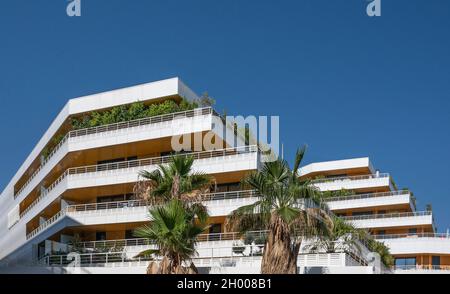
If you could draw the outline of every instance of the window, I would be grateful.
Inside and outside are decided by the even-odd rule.
[[[411,269],[416,267],[416,259],[415,257],[413,258],[399,258],[395,259],[395,267],[401,269]]]
[[[371,211],[363,211],[361,212],[354,212],[353,211],[352,216],[360,216],[369,215],[373,215],[373,212]]]
[[[378,233],[378,235],[385,235],[386,233],[386,231],[384,230],[379,230]]]
[[[105,241],[106,239],[106,232],[96,232],[96,241]]]
[[[417,234],[417,228],[411,228],[413,229],[409,229],[408,232],[410,234]]]
[[[220,224],[212,224],[209,230],[209,234],[212,236],[209,236],[209,241],[213,241],[221,239],[220,238],[219,234],[222,232],[222,225]]]
[[[42,258],[45,254],[45,241],[42,242],[37,245],[38,250],[38,258]],[[36,246],[36,245],[32,245],[35,246]]]
[[[125,158],[115,158],[117,159],[113,159],[100,161],[97,162],[98,165],[109,164],[114,163],[121,162],[125,161]]]
[[[209,230],[209,233],[212,234],[217,234],[221,233],[222,229],[222,225],[220,224],[212,224]]]
[[[217,193],[232,192],[241,190],[240,189],[240,183],[229,183],[225,184],[218,184],[216,190]]]
[[[231,183],[233,184],[229,184],[228,188],[229,190],[229,192],[238,191],[242,188],[241,187],[240,183]]]
[[[126,230],[125,233],[125,239],[127,240],[131,239],[135,239],[136,237],[134,235],[134,230]]]
[[[102,203],[115,202],[124,201],[128,201],[132,198],[133,194],[131,193],[128,194],[116,195],[105,196],[97,197],[97,203]]]
[[[219,184],[219,186],[218,184],[215,190],[217,193],[221,193],[228,192],[228,186],[223,184]]]
[[[174,152],[173,151],[170,151],[166,152],[162,152],[161,151],[160,156],[163,157],[174,155]]]
[[[192,150],[183,150],[185,149],[182,150],[178,152],[173,151],[161,152],[160,155],[162,157],[177,155],[183,154],[192,153]]]
[[[440,256],[432,256],[432,266],[435,267],[439,267],[441,263],[440,262]]]
[[[327,175],[324,177],[329,178],[335,178],[348,177],[348,174],[336,174],[334,175]]]

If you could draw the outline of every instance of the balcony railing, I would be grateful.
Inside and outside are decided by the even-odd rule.
[[[68,259],[68,255],[52,255],[46,256],[38,261],[38,265],[51,266],[67,266],[70,264],[73,266],[96,266],[100,265],[103,267],[109,264],[114,264],[119,266],[128,263],[135,265],[140,264],[144,266],[150,261],[157,261],[160,259],[149,256],[129,257],[130,252],[109,252],[107,253],[97,253],[79,254]],[[247,256],[214,256],[214,250],[220,251],[226,249],[232,250],[232,247],[216,247],[212,248],[204,248],[201,250],[205,250],[211,249],[212,256],[208,257],[201,257],[193,258],[192,260],[196,266],[210,266],[214,264],[227,267],[234,267],[241,263],[247,263],[251,261],[261,261],[261,252],[252,252]],[[337,257],[345,253],[345,258],[352,263],[355,262],[359,265],[364,266],[368,264],[365,259],[352,253],[344,251],[335,253],[323,253],[299,254],[297,261],[298,264],[305,263],[306,258],[308,258],[308,266],[332,266],[341,265],[342,259]],[[135,255],[139,253],[137,251]],[[316,264],[318,260],[319,264]]]
[[[109,202],[103,203],[92,203],[88,204],[72,205],[67,207],[59,212],[37,228],[27,235],[27,240],[34,237],[66,215],[68,213],[85,212],[107,210],[117,209],[139,207],[146,206],[149,204],[143,200],[130,200],[128,201]],[[217,201],[231,199],[243,199],[251,197],[257,197],[258,195],[255,191],[251,190],[245,191],[226,192],[218,193],[214,193],[204,194],[202,197],[202,201]]]
[[[224,200],[233,199],[244,198],[259,197],[259,194],[254,190],[243,190],[245,191],[240,191],[222,192],[205,194],[202,196],[202,200],[205,201],[209,201]]]
[[[55,188],[69,175],[69,171],[67,170],[54,182],[46,189],[43,191],[42,191],[41,195],[28,206],[20,215],[20,220],[43,199]]]
[[[138,127],[159,123],[172,121],[176,119],[191,118],[198,116],[202,116],[211,114],[219,116],[211,107],[207,108],[201,108],[187,111],[168,114],[145,118],[124,122],[117,123],[85,129],[70,131],[64,137],[53,149],[47,157],[38,168],[28,179],[22,187],[14,194],[14,198],[18,198],[24,190],[39,173],[42,169],[65,143],[67,142],[69,138],[74,138],[88,135],[99,134],[106,132]]]
[[[369,215],[353,216],[349,216],[343,217],[341,218],[347,221],[359,220],[378,219],[397,218],[408,217],[427,216],[431,216],[433,212],[427,211],[423,212],[414,212],[398,213],[378,214]]]
[[[38,227],[29,234],[26,237],[27,240],[31,239],[50,226],[54,224],[61,219],[66,215],[67,210],[62,210],[56,214]]]
[[[147,166],[170,163],[172,160],[172,156],[162,156],[164,157],[159,157],[137,160],[114,163],[105,164],[99,165],[95,165],[83,167],[71,168],[68,171],[70,175],[74,175],[107,171],[140,167]],[[256,145],[251,146],[245,146],[218,150],[197,152],[182,154],[178,155],[183,157],[192,156],[196,160],[207,159],[219,157],[231,156],[252,153],[259,151]]]
[[[376,193],[358,194],[352,195],[335,197],[325,198],[325,201],[328,202],[345,201],[354,200],[365,199],[382,197],[399,196],[406,195],[410,194],[410,192],[405,190],[401,191],[388,192]]]
[[[387,173],[383,173],[379,174],[362,175],[354,176],[350,176],[334,177],[319,179],[315,179],[311,181],[314,184],[329,183],[341,181],[353,181],[362,180],[373,179],[384,178],[388,178],[391,176]]]
[[[265,239],[269,231],[265,230],[259,231],[250,231],[246,233],[232,232],[212,234],[203,234],[198,236],[197,241],[200,242],[210,242],[233,241],[243,240],[246,238],[250,237],[254,240],[256,244],[251,246],[262,247]],[[85,249],[89,249],[93,250],[98,249],[121,249],[126,247],[149,246],[154,245],[154,242],[144,238],[139,238],[135,239],[112,240],[98,241],[89,241],[80,243],[77,247]],[[360,248],[349,246],[344,251],[359,262],[368,263],[361,255]],[[237,244],[233,243],[233,246],[249,246],[252,244]],[[305,253],[301,253],[300,255],[305,255]],[[367,244],[360,243],[364,246]],[[339,244],[339,241],[335,242]]]
[[[54,266],[67,266],[70,264],[78,263],[82,266],[100,264],[118,263],[133,262],[143,262],[152,260],[152,257],[145,257],[127,258],[126,253],[124,252],[111,252],[107,253],[100,253],[84,254],[80,254],[75,258],[78,258],[78,262],[73,259],[68,259],[68,255],[54,255],[46,256],[37,263],[41,265]]]
[[[407,233],[409,234],[397,234],[377,235],[373,235],[373,238],[379,240],[401,239],[406,239],[425,238],[448,239],[450,240],[450,234],[446,233],[419,233],[413,234]]]
[[[99,203],[95,203],[75,205],[68,206],[66,209],[68,213],[77,212],[87,212],[92,211],[109,210],[114,209],[129,208],[147,206],[147,201],[143,200],[130,200],[128,201],[111,202]]]
[[[145,246],[149,246],[155,244],[148,239],[142,238],[138,238],[136,239],[108,240],[102,241],[89,241],[80,243],[79,246],[86,249],[107,248],[120,248],[124,247]],[[207,234],[203,234],[198,236],[197,241],[200,242],[231,241],[242,240],[246,236],[251,236],[255,239],[262,239],[267,235],[267,231],[254,231],[252,232],[248,232],[244,234],[236,232],[225,233]]]
[[[450,265],[398,265],[394,267],[394,270],[405,271],[450,271]]]
[[[95,212],[105,210],[109,210],[140,207],[149,206],[146,200],[129,200],[127,201],[123,201],[99,203],[95,203],[72,205],[68,206],[49,219],[44,223],[27,235],[27,240],[34,237],[47,228],[69,213],[88,212]],[[245,190],[243,191],[222,192],[216,193],[210,193],[202,195],[201,200],[205,202],[212,201],[217,201],[238,199],[255,198],[260,196],[255,190]],[[318,208],[318,205],[312,199],[300,199],[299,201],[298,208],[302,209],[309,208]],[[229,237],[229,233],[224,234],[217,234],[211,237],[219,240]],[[324,209],[332,216],[332,212],[327,210],[325,207],[321,207]]]
[[[82,167],[70,168],[67,170],[53,183],[33,202],[21,213],[20,218],[22,218],[44,198],[68,176],[71,175],[76,175],[100,172],[111,171],[123,169],[134,168],[154,165],[171,163],[172,156],[164,156],[162,157],[157,157],[145,159],[129,161],[114,163]],[[178,156],[191,156],[196,160],[206,159],[230,156],[253,153],[258,152],[258,146],[253,145],[251,146],[244,146],[219,150],[197,152],[182,154]]]

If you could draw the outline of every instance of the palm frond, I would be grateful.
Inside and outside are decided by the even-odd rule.
[[[145,250],[139,253],[135,256],[133,257],[136,258],[149,257],[153,255],[160,255],[160,250],[156,249],[147,249],[149,250]]]
[[[299,176],[298,172],[302,161],[307,150],[307,146],[305,145],[298,149],[297,148],[293,169],[293,176],[296,178],[300,177]]]

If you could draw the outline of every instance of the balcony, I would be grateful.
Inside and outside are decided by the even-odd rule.
[[[65,208],[27,235],[26,239],[29,240],[35,237],[61,220],[65,217],[70,217],[73,221],[73,225],[88,225],[114,223],[127,222],[140,222],[149,220],[147,202],[140,200],[131,200],[127,201],[104,203],[95,203],[69,206]],[[238,191],[234,192],[218,193],[205,194],[202,198],[211,216],[220,216],[227,215],[235,209],[244,205],[248,205],[254,203],[257,199],[257,194],[253,191]]]
[[[148,239],[140,238],[134,239],[111,240],[99,241],[93,241],[81,242],[79,245],[80,248],[87,249],[91,249],[95,250],[97,248],[105,249],[106,248],[122,248],[126,247],[130,248],[139,247],[148,247],[154,245]],[[197,241],[201,243],[221,242],[242,240],[240,239],[244,238],[242,233],[234,232],[229,232],[225,233],[203,234],[198,236]],[[250,235],[256,239],[263,238],[267,235],[267,231],[252,231],[254,232],[249,232],[243,235]]]
[[[422,233],[417,234],[407,234],[385,235],[378,235],[373,237],[381,242],[385,243],[390,249],[391,253],[395,255],[418,254],[430,254],[443,255],[450,254],[450,235],[448,234]]]
[[[71,222],[68,226],[92,225],[122,223],[133,222],[144,222],[149,220],[148,210],[149,208],[147,202],[142,200],[125,201],[104,203],[96,203],[76,205],[72,205],[67,207],[49,219],[44,223],[27,235],[25,239],[30,240],[66,217],[70,218]],[[206,206],[211,217],[228,215],[237,208],[255,203],[259,196],[254,190],[249,190],[245,191],[240,191],[220,193],[213,193],[202,195],[202,203]],[[310,199],[299,202],[298,207],[304,209],[307,207],[317,207]],[[228,235],[221,235],[219,236],[212,236],[222,241],[223,237]]]
[[[348,196],[327,198],[325,199],[330,209],[334,211],[339,210],[343,210],[363,208],[371,207],[390,206],[406,206],[414,212],[415,208],[411,198],[411,193],[408,191],[395,191],[393,192],[374,193],[353,195]]]
[[[381,189],[381,188],[392,191],[396,189],[392,186],[390,175],[386,173],[382,174],[375,174],[354,176],[336,177],[320,179],[313,180],[312,182],[319,190],[324,191],[336,191],[344,189],[349,190],[358,190],[365,189],[363,190],[374,189]]]
[[[376,228],[391,227],[414,226],[434,226],[432,212],[427,211],[425,212],[395,213],[387,214],[366,215],[358,216],[341,217],[345,220],[352,223],[355,227],[360,228]]]
[[[168,164],[171,160],[172,156],[166,156],[132,161],[75,168],[70,168],[64,173],[39,197],[28,207],[20,215],[20,221],[26,217],[27,222],[65,192],[69,189],[85,188],[128,183],[133,183],[138,181],[138,173],[144,169],[151,171],[157,169],[157,165],[162,164]],[[242,147],[232,148],[227,149],[184,154],[184,156],[193,156],[195,160],[193,170],[211,174],[253,170],[258,169],[258,158],[259,154],[257,146],[246,146]]]
[[[440,265],[436,266],[430,265],[414,265],[410,266],[396,266],[394,269],[394,273],[397,274],[450,274],[450,266]]]
[[[347,269],[359,268],[364,273],[372,273],[373,267],[368,267],[365,261],[351,254],[344,252],[338,253],[328,253],[306,254],[299,255],[297,264],[302,274],[312,268],[327,268],[333,272],[333,268],[339,269],[343,272]],[[256,256],[221,256],[201,257],[193,258],[193,262],[202,273],[205,269],[209,273],[223,273],[223,269],[230,273],[260,273],[262,255]],[[84,268],[109,268],[106,273],[114,273],[115,269],[121,272],[121,268],[141,268],[139,273],[144,274],[150,259],[141,257],[133,258],[128,257],[126,253],[120,252],[112,252],[110,253],[103,253],[81,254],[76,257],[78,262],[76,264],[80,267],[79,271],[84,271]],[[71,263],[73,269],[73,259],[68,259],[66,255],[53,255],[45,257],[38,262],[39,266],[64,267],[68,267]]]
[[[121,144],[177,135],[212,130],[212,116],[218,116],[212,108],[202,108],[200,109],[146,118],[86,129],[70,131],[56,147],[52,151],[39,167],[30,177],[20,189],[15,193],[14,198],[20,198],[21,200],[32,191],[59,162],[70,152]]]
[[[239,257],[246,257],[261,256],[264,245],[264,241],[267,235],[268,231],[251,231],[246,233],[230,232],[214,234],[207,234],[199,235],[197,239],[197,246],[198,258]],[[125,260],[134,260],[138,253],[147,250],[155,248],[155,244],[148,239],[141,238],[135,239],[112,240],[98,241],[90,241],[78,243],[77,248],[82,249],[83,253],[79,254],[87,254],[92,257],[99,253],[114,253],[121,252],[121,257]],[[312,240],[304,240],[299,254],[299,258],[304,266],[320,265],[325,266],[333,263],[333,259],[324,252],[320,252],[310,253],[308,248]],[[365,257],[369,252],[362,243],[358,243],[360,245],[339,246],[343,247],[335,253],[345,253],[360,265],[368,265]],[[59,248],[66,248],[64,252],[68,253],[72,249],[69,244],[64,246],[56,246]],[[255,241],[251,244],[247,244],[243,241],[250,236]],[[90,265],[95,258],[89,258]],[[347,261],[342,264],[342,266],[349,265]],[[54,248],[54,245],[49,245],[50,249]],[[110,259],[112,263],[114,259]],[[239,250],[234,249],[239,248]]]

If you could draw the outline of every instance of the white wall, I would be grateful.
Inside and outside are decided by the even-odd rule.
[[[327,202],[328,206],[331,210],[341,210],[361,208],[377,207],[382,206],[400,205],[404,204],[411,205],[410,200],[410,194],[403,194],[405,195],[400,195],[381,197],[354,199],[335,201]]]
[[[425,253],[430,254],[450,254],[450,238],[420,238],[411,236],[407,238],[399,238],[393,239],[377,240],[384,243],[390,248],[391,254],[399,255],[404,254],[421,254]]]

